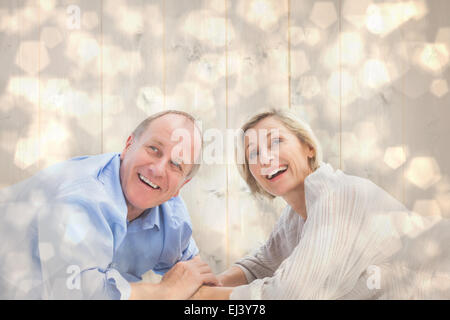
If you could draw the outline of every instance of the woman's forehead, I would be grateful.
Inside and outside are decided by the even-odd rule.
[[[263,119],[253,126],[245,131],[245,136],[246,140],[251,139],[266,137],[271,136],[278,136],[281,134],[292,134],[290,130],[279,120],[272,117]]]

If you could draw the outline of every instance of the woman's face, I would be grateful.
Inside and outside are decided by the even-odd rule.
[[[315,153],[313,148],[299,140],[296,135],[284,126],[285,125],[274,117],[267,117],[258,122],[255,126],[245,132],[245,146],[246,156],[251,174],[262,188],[270,194],[283,197],[292,192],[297,192],[299,188],[303,189],[303,184],[306,177],[312,172],[309,165],[308,158],[313,157]]]

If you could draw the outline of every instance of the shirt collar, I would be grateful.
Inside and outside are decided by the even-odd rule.
[[[161,210],[160,206],[155,206],[157,207],[150,208],[145,211],[138,219],[141,219],[142,223],[142,229],[150,229],[154,227],[156,227],[159,231],[160,229],[160,219]]]
[[[112,204],[118,207],[119,210],[122,214],[121,218],[126,224],[127,208],[126,202],[121,185],[120,178],[120,153],[109,153],[100,156],[104,158],[104,161],[102,158],[102,164],[99,169],[97,174],[97,178],[104,186],[106,191],[112,200],[113,202]]]

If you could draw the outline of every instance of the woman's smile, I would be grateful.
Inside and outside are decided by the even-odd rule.
[[[272,170],[271,171],[267,176],[266,174],[266,179],[272,182],[277,181],[282,177],[287,170],[288,168],[288,166],[281,166],[278,168],[276,168]]]

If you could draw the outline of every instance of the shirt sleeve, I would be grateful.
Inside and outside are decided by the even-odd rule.
[[[359,186],[346,186],[325,195],[315,203],[314,207],[308,208],[308,218],[305,224],[302,238],[289,257],[285,259],[272,276],[258,279],[247,285],[236,287],[230,295],[230,299],[336,299],[350,291],[367,267],[378,262],[396,250],[398,243],[391,237],[393,233],[383,217],[368,212],[373,205],[377,197],[370,198],[370,190],[364,185]]]
[[[233,266],[239,267],[244,273],[249,284],[256,279],[271,277],[284,259],[291,253],[292,248],[289,248],[291,244],[292,232],[295,233],[297,232],[288,226],[290,225],[286,223],[289,215],[290,207],[287,206],[274,228],[265,244],[260,247],[250,254],[235,262]],[[292,223],[290,226],[295,228],[297,225]]]
[[[197,246],[195,241],[192,236],[189,239],[188,245],[187,246],[183,251],[182,256],[180,260],[184,261],[192,259],[194,257],[199,254],[199,250]]]
[[[38,253],[40,260],[44,289],[44,299],[128,299],[131,292],[130,285],[112,265],[114,249],[114,236],[109,224],[96,205],[86,202],[63,201],[45,206],[39,213],[38,218]]]

